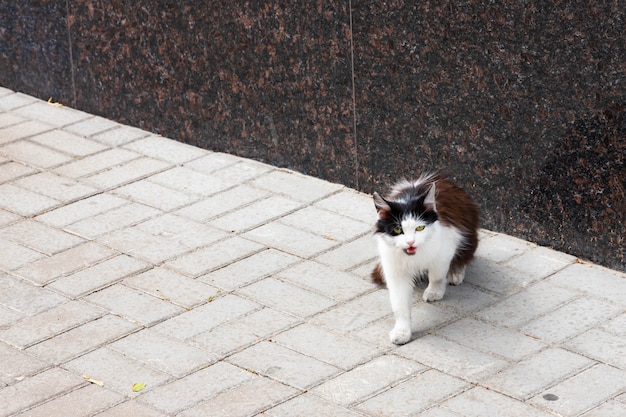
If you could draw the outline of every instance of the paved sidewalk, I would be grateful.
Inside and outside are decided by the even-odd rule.
[[[0,416],[152,416],[391,416],[418,415],[431,417],[626,416],[626,276],[508,236],[483,230],[477,256],[462,287],[450,287],[444,300],[426,305],[417,295],[413,310],[414,339],[400,348],[387,341],[393,323],[386,290],[376,288],[367,278],[377,256],[371,230],[376,216],[371,198],[348,188],[227,154],[209,152],[117,123],[0,88]]]

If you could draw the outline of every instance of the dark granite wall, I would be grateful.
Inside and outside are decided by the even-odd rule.
[[[423,170],[442,169],[472,193],[482,207],[483,227],[521,237],[625,271],[626,169],[626,0],[608,1],[388,1],[228,1],[67,0],[63,2],[0,0],[0,85],[111,118],[199,146],[261,160],[371,192],[383,188],[399,177],[416,175]]]

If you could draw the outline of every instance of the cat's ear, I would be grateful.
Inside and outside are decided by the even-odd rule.
[[[373,193],[373,198],[375,205],[377,211],[380,218],[385,218],[389,216],[389,212],[391,211],[391,208],[388,202],[376,192]]]
[[[424,206],[429,209],[436,212],[436,204],[435,200],[436,194],[436,186],[434,182],[433,182],[424,200]]]

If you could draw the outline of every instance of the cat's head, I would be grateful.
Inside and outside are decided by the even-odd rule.
[[[434,226],[438,219],[435,201],[436,190],[434,182],[427,187],[417,187],[411,184],[396,189],[392,198],[383,198],[378,193],[374,193],[374,201],[378,214],[378,220],[376,224],[376,232],[391,246],[404,251],[407,255],[413,255],[432,237]]]

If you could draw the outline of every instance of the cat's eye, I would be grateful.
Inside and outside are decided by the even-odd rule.
[[[403,233],[403,231],[402,227],[398,226],[397,226],[392,229],[392,232],[394,235],[398,235]]]
[[[416,227],[415,230],[419,232],[419,231],[423,231],[425,228],[425,226],[424,225],[420,225]]]

